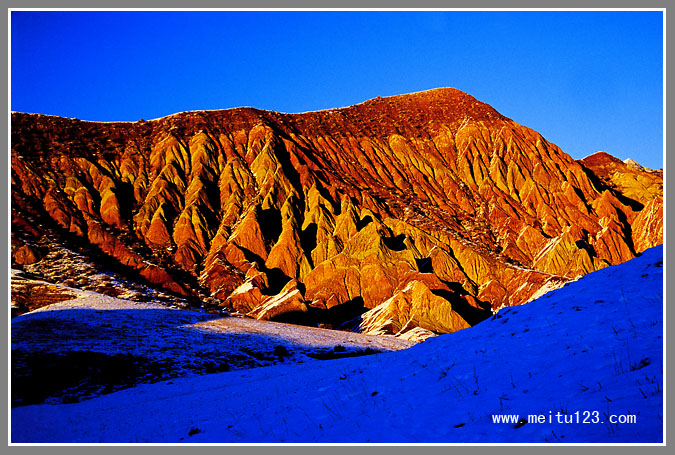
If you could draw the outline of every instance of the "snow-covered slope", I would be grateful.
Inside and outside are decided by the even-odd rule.
[[[278,442],[336,443],[340,442],[435,443],[473,442],[477,443],[528,442],[574,443],[585,442],[620,443],[663,443],[663,248],[659,246],[624,264],[594,272],[529,304],[503,310],[475,327],[431,339],[406,350],[364,357],[281,365],[184,378],[140,386],[75,404],[22,406],[11,410],[11,442],[121,442],[249,443]],[[504,414],[515,422],[495,423]],[[636,420],[632,423],[611,423],[612,418],[617,421]],[[515,423],[530,416],[530,423]],[[563,423],[567,418],[580,423]]]
[[[155,303],[140,303],[52,284],[48,291],[66,300],[52,304],[14,318],[12,322],[12,406],[46,403],[55,404],[76,402],[136,385],[200,374],[246,369],[282,363],[296,363],[402,349],[412,346],[414,342],[392,337],[380,337],[236,317],[229,317],[196,310],[184,310]],[[34,287],[49,284],[31,280]]]

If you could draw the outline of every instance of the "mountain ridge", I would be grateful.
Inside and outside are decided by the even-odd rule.
[[[370,100],[350,107],[298,114],[285,114],[249,108],[179,113],[156,120],[105,124],[30,114],[12,114],[12,253],[17,265],[40,262],[35,245],[46,229],[30,229],[29,216],[40,216],[44,226],[55,225],[153,284],[173,293],[251,315],[338,326],[394,298],[415,311],[400,314],[401,306],[374,326],[359,329],[379,331],[420,327],[430,333],[452,331],[489,315],[490,309],[527,302],[543,286],[557,286],[591,271],[632,258],[641,250],[662,242],[662,177],[659,197],[659,176],[648,175],[650,198],[645,204],[629,186],[612,183],[594,163],[574,160],[537,133],[457,89],[446,88]],[[454,328],[437,322],[455,320]],[[641,179],[646,172],[630,168]],[[440,307],[442,314],[427,317]]]

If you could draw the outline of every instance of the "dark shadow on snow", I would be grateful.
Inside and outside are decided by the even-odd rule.
[[[373,353],[354,348],[348,348],[333,355],[327,353],[326,348],[290,342],[286,339],[269,334],[255,334],[243,332],[228,333],[194,330],[187,338],[192,345],[180,337],[180,331],[167,330],[164,334],[156,334],[151,338],[139,327],[138,320],[143,319],[145,325],[152,327],[164,327],[185,330],[186,325],[218,319],[222,316],[202,312],[168,309],[121,309],[117,310],[63,309],[45,312],[25,314],[12,320],[13,348],[11,354],[11,372],[12,378],[11,401],[12,407],[43,403],[46,399],[54,403],[73,403],[138,385],[188,376],[251,368],[285,362],[299,362],[306,358],[324,359]],[[351,310],[358,313],[363,307],[363,301],[319,313],[325,321],[340,321]],[[180,356],[172,356],[171,352],[180,352]]]

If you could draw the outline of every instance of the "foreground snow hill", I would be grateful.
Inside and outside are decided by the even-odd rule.
[[[363,357],[280,365],[192,377],[144,385],[74,404],[24,406],[11,410],[11,442],[118,443],[375,443],[501,443],[506,442],[549,443],[663,443],[663,249],[661,245],[624,264],[599,270],[525,305],[504,310],[475,327],[428,340],[409,349]]]

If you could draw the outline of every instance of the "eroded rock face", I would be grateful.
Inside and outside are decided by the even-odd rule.
[[[604,152],[598,152],[580,161],[588,169],[606,186],[624,200],[627,205],[631,206],[634,210],[626,214],[632,227],[631,236],[635,252],[641,252],[655,245],[663,242],[663,170],[651,170],[640,165],[632,159],[622,161]]]
[[[389,335],[401,336],[414,329],[419,328],[430,334],[437,333],[449,333],[469,327],[469,323],[454,310],[451,303],[445,298],[433,293],[426,284],[420,281],[412,281],[403,289],[397,292],[390,298],[376,307],[362,315],[358,330],[366,334]],[[419,338],[419,332],[414,337]]]
[[[253,308],[247,315],[260,320],[272,320],[284,314],[297,312],[304,313],[308,311],[308,308],[301,291],[298,287],[298,283],[292,279],[281,291],[278,295],[271,296],[265,299]]]
[[[647,205],[651,200],[663,198],[663,171],[645,168],[633,160],[629,159],[622,161],[604,152],[597,152],[579,161],[581,164],[592,171],[594,175],[610,188],[616,190],[621,196],[631,199],[630,203],[638,202],[643,206]]]
[[[41,236],[54,232],[65,242],[78,242],[153,285],[197,301],[212,297],[222,305],[257,318],[276,319],[289,312],[313,315],[340,314],[339,308],[357,303],[363,312],[377,310],[377,321],[391,320],[397,334],[408,322],[415,337],[427,332],[448,332],[477,322],[493,308],[524,303],[538,292],[603,267],[628,260],[642,250],[662,242],[662,175],[603,156],[576,161],[537,133],[506,118],[487,105],[456,89],[435,90],[372,100],[347,108],[300,114],[283,114],[247,108],[205,112],[185,112],[145,123],[98,123],[31,114],[12,113],[12,248],[15,264],[37,261]],[[471,308],[466,319],[456,308]]]

